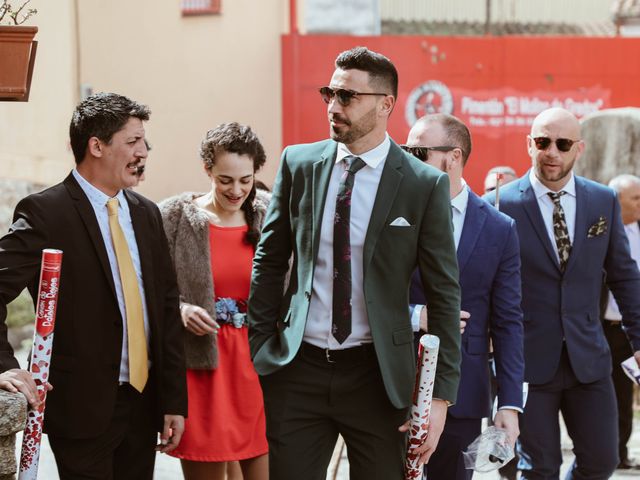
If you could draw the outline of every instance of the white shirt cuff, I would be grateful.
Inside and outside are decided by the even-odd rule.
[[[420,317],[422,309],[425,305],[417,304],[413,306],[413,310],[411,316],[411,323],[413,331],[416,332],[420,331]]]

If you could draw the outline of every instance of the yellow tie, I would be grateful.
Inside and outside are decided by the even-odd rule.
[[[118,221],[118,209],[119,203],[117,198],[110,198],[107,203],[109,222],[113,246],[116,254],[124,298],[128,336],[128,351],[130,383],[137,391],[142,392],[148,378],[148,366],[147,347],[144,327],[142,301],[140,294],[137,278],[126,239]]]

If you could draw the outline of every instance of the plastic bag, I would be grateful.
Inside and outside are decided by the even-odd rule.
[[[477,472],[490,472],[498,469],[507,464],[514,456],[514,449],[509,445],[506,431],[493,426],[484,429],[484,432],[472,442],[463,454],[464,461],[466,469],[471,469]]]

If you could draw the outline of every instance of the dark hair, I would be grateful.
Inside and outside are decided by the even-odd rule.
[[[263,147],[258,138],[249,126],[242,125],[236,122],[222,124],[207,132],[200,148],[200,156],[208,172],[215,164],[216,156],[222,152],[234,153],[251,157],[253,161],[254,173],[258,171],[266,162],[266,156]],[[255,179],[251,191],[241,207],[245,215],[245,219],[249,227],[244,241],[256,248],[260,235],[260,231],[254,223],[255,213],[255,208],[253,204],[256,194]]]
[[[398,74],[396,68],[388,58],[381,54],[359,46],[340,53],[335,62],[335,67],[345,70],[354,69],[368,72],[371,85],[388,91],[379,93],[387,93],[390,89],[390,94],[397,98],[398,86]]]
[[[140,104],[124,96],[113,93],[97,93],[80,102],[74,110],[69,129],[70,141],[76,164],[80,164],[84,159],[90,137],[96,137],[106,143],[111,142],[113,135],[124,127],[124,126],[132,116],[146,122],[150,116],[150,109],[145,105]]]
[[[424,116],[418,121],[438,123],[442,126],[446,136],[446,144],[460,148],[462,152],[462,156],[463,166],[465,166],[471,153],[472,147],[471,135],[466,125],[455,116],[443,113],[437,113]]]

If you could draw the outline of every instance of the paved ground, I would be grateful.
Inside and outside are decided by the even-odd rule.
[[[178,480],[183,478],[180,469],[179,461],[166,455],[158,454],[154,476],[155,480]],[[42,446],[39,473],[39,478],[49,480],[59,480],[54,460],[45,434]],[[326,480],[349,480],[346,451],[343,451],[342,459],[337,463],[337,455],[335,455]],[[630,442],[630,455],[640,460],[640,420],[636,420],[634,426],[634,433]],[[563,431],[563,455],[564,459],[561,477],[565,474],[567,469],[571,464],[573,457],[571,450],[571,441]],[[611,479],[616,480],[622,480],[634,477],[640,477],[640,472],[635,473],[619,471]],[[499,475],[493,472],[484,474],[474,474],[474,480],[499,480]],[[26,358],[26,353],[20,352],[18,360],[24,365]],[[334,478],[335,465],[339,465],[337,474]],[[19,446],[22,438],[18,438],[17,443]]]

